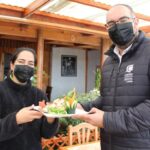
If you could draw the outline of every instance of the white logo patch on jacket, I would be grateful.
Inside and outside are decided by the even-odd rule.
[[[133,76],[134,64],[130,64],[132,65],[128,65],[126,68],[126,70],[124,76],[124,81],[127,83],[133,83]]]

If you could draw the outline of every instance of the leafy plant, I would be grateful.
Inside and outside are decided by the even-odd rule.
[[[100,68],[97,68],[95,74],[95,87],[98,91],[100,89],[101,79],[101,75]]]
[[[34,69],[34,75],[31,80],[33,86],[37,86],[37,72],[38,68],[37,65]],[[43,78],[49,78],[48,74],[43,70],[42,74],[43,76]]]
[[[88,92],[89,93],[84,93],[78,94],[77,98],[78,102],[86,102],[95,100],[96,98],[100,96],[100,91],[96,88],[94,88],[94,89]]]

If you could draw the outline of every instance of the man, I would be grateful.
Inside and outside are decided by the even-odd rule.
[[[119,4],[112,7],[108,12],[106,22],[106,27],[113,44],[110,49],[107,53],[108,57],[105,62],[102,69],[101,96],[100,98],[92,102],[85,104],[78,104],[78,107],[82,108],[87,111],[91,111],[92,114],[84,115],[77,115],[73,118],[78,118],[85,121],[97,126],[101,128],[101,150],[150,150],[150,39],[146,38],[143,32],[138,30],[138,20],[135,15],[135,14],[130,6],[122,4]]]

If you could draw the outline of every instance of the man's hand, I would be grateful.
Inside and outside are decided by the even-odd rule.
[[[17,112],[16,116],[16,120],[17,124],[21,124],[29,122],[31,122],[36,119],[40,119],[43,115],[42,112],[34,110],[33,109],[34,106],[28,106],[30,107],[25,107],[21,109],[21,110]]]
[[[93,125],[97,126],[101,128],[103,128],[103,121],[104,111],[102,111],[96,108],[93,108],[91,109],[89,114],[85,114],[81,115],[83,114],[78,114],[73,116],[74,119],[79,119],[89,123]]]

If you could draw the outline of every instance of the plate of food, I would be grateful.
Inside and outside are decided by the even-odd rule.
[[[34,106],[34,109],[38,111],[40,111],[45,115],[43,116],[56,118],[65,117],[71,117],[77,114],[85,114],[90,113],[83,110],[79,109],[76,108],[77,104],[76,95],[75,89],[73,89],[73,90],[67,93],[63,98],[59,98],[55,100],[51,103],[49,103],[45,104],[45,101],[41,101],[39,102],[39,106]]]
[[[67,114],[57,113],[44,113],[46,112],[42,113],[45,115],[43,116],[54,118],[68,117],[71,117],[77,114],[85,114],[89,113],[85,111],[80,109],[76,109],[74,114],[69,114],[65,113]]]

